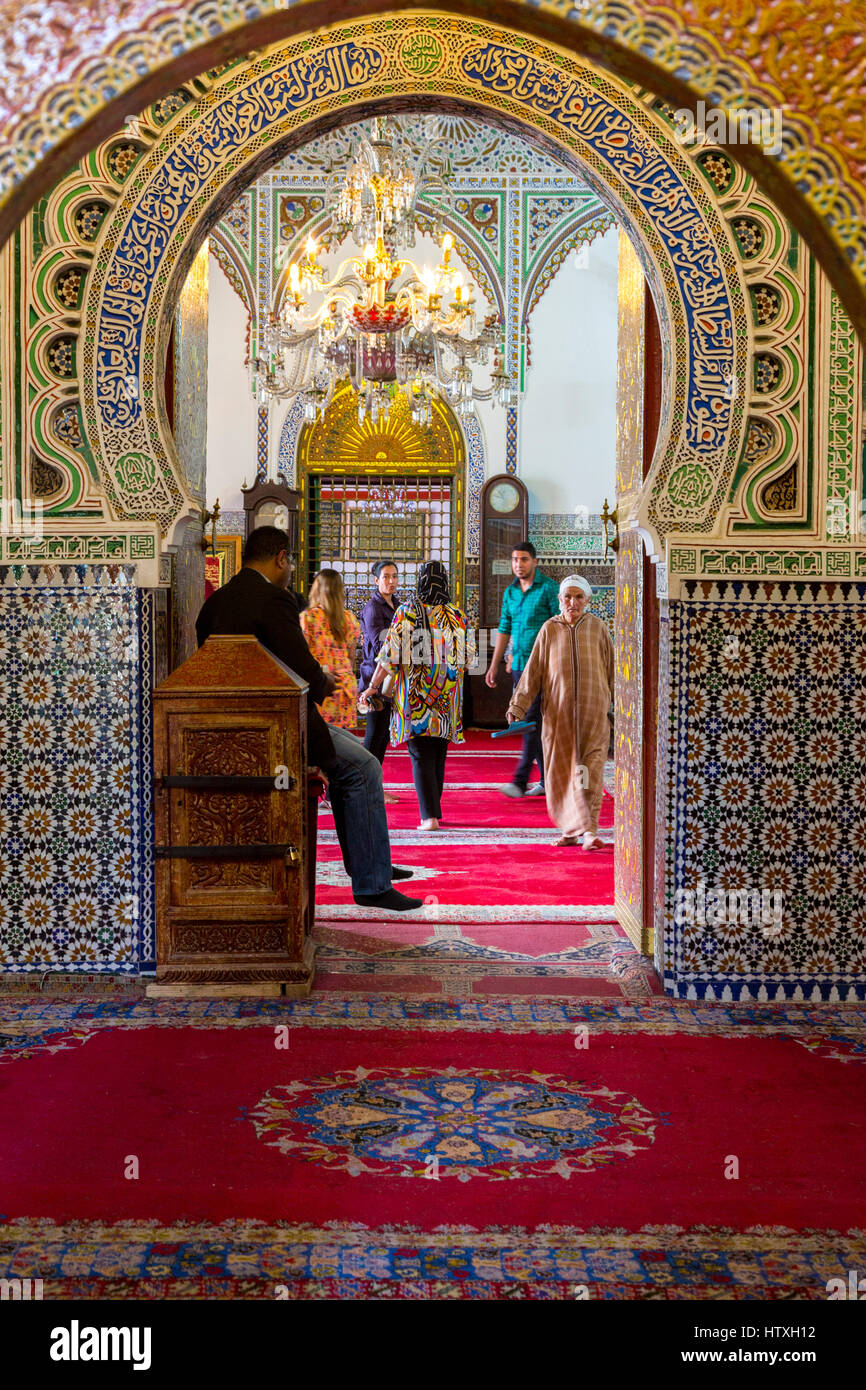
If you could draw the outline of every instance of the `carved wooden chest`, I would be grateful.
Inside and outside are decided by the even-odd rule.
[[[309,992],[314,974],[310,890],[311,829],[307,790],[306,717],[307,685],[250,636],[213,636],[154,691],[157,953],[157,984],[148,993],[213,995],[242,993],[303,995]]]

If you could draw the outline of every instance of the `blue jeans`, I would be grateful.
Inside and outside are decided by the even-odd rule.
[[[541,704],[541,692],[526,711],[525,719],[536,721],[536,728],[527,732],[523,735],[521,760],[511,780],[525,792],[527,788],[534,763],[538,763],[540,784],[544,785],[544,771],[541,729],[542,725]],[[516,691],[522,672],[512,672],[514,689]]]
[[[329,725],[338,763],[329,773],[329,795],[345,868],[352,880],[353,894],[375,895],[389,891],[392,882],[390,840],[384,801],[381,763],[365,748],[361,740],[343,728]]]

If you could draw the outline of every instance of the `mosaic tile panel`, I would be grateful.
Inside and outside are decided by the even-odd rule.
[[[851,499],[855,483],[861,415],[857,386],[862,377],[862,353],[850,319],[843,313],[837,295],[831,295],[828,388],[827,452],[828,456],[827,501],[825,522],[827,538],[839,545],[856,538],[851,534],[853,521]]]
[[[296,478],[297,448],[298,439],[304,423],[304,403],[302,397],[297,397],[292,403],[284,419],[280,436],[278,458],[278,472],[281,478],[293,487],[297,486]]]
[[[149,691],[142,691],[141,674],[153,658],[148,619],[128,572],[80,567],[44,572],[0,570],[0,645],[4,677],[0,687],[0,820],[3,848],[0,857],[0,968],[8,972],[80,971],[137,972],[153,962],[152,831],[149,808],[151,767]]]
[[[267,476],[269,459],[269,430],[270,410],[268,406],[258,408],[257,415],[256,449],[257,469],[257,478],[263,478]]]
[[[668,838],[663,829],[666,824],[668,799],[668,750],[670,734],[670,683],[671,679],[670,606],[667,600],[660,597],[659,606],[658,669],[658,702],[657,719],[655,813],[656,832],[654,842],[653,886],[653,929],[654,965],[660,977],[664,974],[664,934],[665,890]]]
[[[536,546],[539,556],[563,558],[572,556],[584,562],[603,562],[605,558],[605,543],[602,522],[599,514],[590,514],[584,518],[575,513],[537,513],[529,515],[529,536]]]
[[[671,604],[672,719],[669,767],[672,838],[669,843],[665,908],[665,983],[671,993],[688,998],[851,999],[864,997],[866,961],[866,777],[866,585],[732,583],[724,586],[689,582],[685,601]],[[766,921],[741,902],[743,893],[781,893],[781,922]],[[739,903],[707,904],[709,892],[738,893]],[[702,910],[685,896],[702,892]]]
[[[516,474],[518,470],[518,411],[516,407],[509,407],[506,412],[506,472]]]
[[[232,535],[245,535],[246,513],[242,510],[220,511],[217,527],[217,536]]]
[[[466,538],[465,549],[467,555],[478,556],[480,547],[480,498],[486,475],[485,444],[484,435],[478,416],[473,413],[465,418],[461,423],[466,445]]]

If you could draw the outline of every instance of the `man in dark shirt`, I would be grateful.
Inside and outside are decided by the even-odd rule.
[[[292,571],[287,534],[276,527],[264,526],[253,530],[244,549],[243,567],[237,576],[207,599],[195,623],[199,646],[213,635],[253,634],[269,651],[308,684],[308,761],[323,771],[329,781],[331,802],[344,864],[352,880],[353,895],[357,904],[399,911],[421,908],[422,900],[405,896],[391,886],[392,878],[409,878],[412,872],[392,867],[380,763],[349,731],[327,724],[316,706],[334,689],[334,678],[326,674],[311,653],[301,630],[296,597],[287,589]]]

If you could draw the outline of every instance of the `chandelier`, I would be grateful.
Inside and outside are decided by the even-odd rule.
[[[440,231],[441,263],[433,269],[398,255],[399,247],[414,245],[417,193],[448,194],[442,176],[421,177],[432,140],[424,148],[415,168],[398,127],[376,118],[371,139],[362,135],[347,172],[332,177],[328,198],[338,230],[349,232],[362,253],[345,259],[329,279],[319,262],[320,248],[311,235],[301,256],[289,265],[286,292],[279,312],[271,312],[260,339],[265,356],[254,358],[260,405],[275,399],[303,397],[305,419],[312,422],[323,417],[338,382],[347,378],[357,394],[359,422],[387,420],[394,392],[404,391],[414,424],[430,425],[434,393],[446,398],[460,418],[473,412],[478,399],[508,407],[517,397],[498,350],[502,339],[501,323],[495,314],[477,326],[472,287],[453,263],[454,236]],[[473,381],[473,364],[487,365],[491,349],[496,353],[490,388],[480,389]]]

